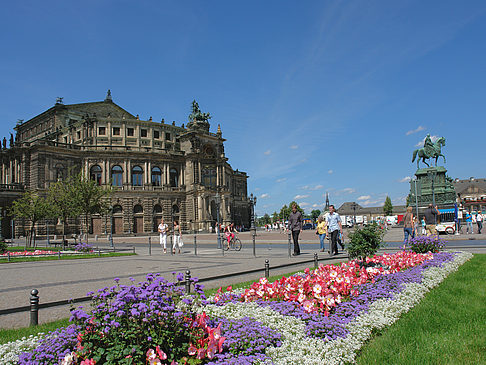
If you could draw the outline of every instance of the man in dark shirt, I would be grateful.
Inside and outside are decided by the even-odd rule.
[[[433,206],[434,205],[430,204],[429,205],[425,212],[424,212],[426,227],[426,231],[428,236],[431,235],[437,235],[436,225],[436,221],[437,217],[440,213],[437,206],[433,207]]]
[[[293,256],[301,255],[300,254],[300,249],[298,241],[299,234],[302,230],[302,216],[301,212],[297,211],[297,207],[294,203],[292,206],[292,212],[290,213],[288,221],[289,221],[289,228],[292,233],[292,236],[294,244],[294,251]]]

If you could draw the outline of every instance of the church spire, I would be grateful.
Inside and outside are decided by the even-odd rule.
[[[329,211],[329,204],[330,206],[329,201],[329,196],[327,191],[326,194],[326,198],[325,211]]]

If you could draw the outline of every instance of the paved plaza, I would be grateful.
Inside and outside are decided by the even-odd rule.
[[[213,288],[247,280],[255,280],[264,275],[265,260],[268,259],[271,267],[270,275],[277,275],[313,266],[314,253],[318,253],[320,263],[334,263],[348,258],[343,254],[331,259],[327,253],[319,252],[318,239],[313,230],[303,232],[301,236],[302,255],[295,257],[288,257],[288,237],[287,233],[258,231],[256,238],[256,256],[253,256],[252,236],[249,231],[239,234],[244,246],[240,252],[228,251],[223,254],[217,247],[216,234],[197,234],[197,257],[194,253],[194,234],[184,235],[185,244],[182,254],[173,255],[163,253],[158,241],[158,236],[151,236],[152,246],[151,255],[149,255],[149,237],[114,237],[115,248],[135,250],[136,256],[71,260],[7,263],[0,265],[1,274],[0,295],[0,309],[29,305],[29,291],[35,288],[39,291],[40,303],[83,297],[87,292],[114,285],[113,279],[117,277],[125,284],[129,283],[132,276],[137,282],[143,280],[146,274],[156,272],[170,280],[175,279],[173,273],[190,270],[193,277],[206,278],[258,269],[255,273],[204,282],[205,287]],[[443,236],[449,241],[448,248],[465,250],[475,253],[486,253],[486,235],[473,235]],[[24,327],[28,325],[29,312],[0,316],[0,328]],[[39,323],[69,316],[68,306],[40,310]],[[388,244],[387,253],[399,250],[403,236],[403,229],[393,228],[386,233],[385,240]],[[104,237],[97,240],[91,239],[90,243],[97,245],[102,249],[109,249],[108,240]],[[272,267],[294,263],[301,263],[294,266],[272,269]]]

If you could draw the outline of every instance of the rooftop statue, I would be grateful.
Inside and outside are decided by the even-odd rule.
[[[435,158],[435,166],[437,166],[438,157],[442,156],[444,160],[444,164],[446,161],[445,157],[441,152],[441,147],[445,145],[445,138],[443,137],[438,138],[435,142],[432,142],[430,135],[431,134],[427,134],[424,143],[424,147],[413,151],[413,156],[412,161],[413,163],[417,157],[417,168],[419,168],[419,162],[421,158],[423,163],[430,167],[426,160],[427,159]]]
[[[189,116],[189,121],[200,122],[207,122],[211,117],[209,113],[202,113],[197,102],[193,99],[192,106],[192,112]]]

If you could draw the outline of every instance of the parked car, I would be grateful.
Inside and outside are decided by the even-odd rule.
[[[314,229],[314,225],[311,223],[307,223],[303,224],[302,228],[303,230],[307,230]]]
[[[440,233],[445,233],[449,235],[451,235],[455,233],[455,222],[444,222],[436,225],[437,232]]]

